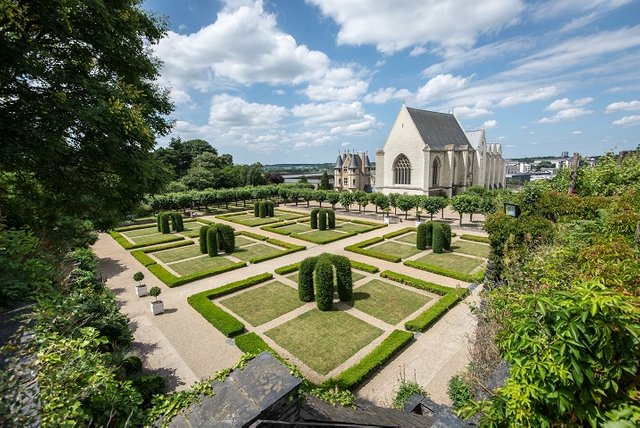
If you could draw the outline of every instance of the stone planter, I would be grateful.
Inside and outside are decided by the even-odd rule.
[[[388,217],[385,217],[383,218],[384,224],[390,224],[390,217],[386,216]]]
[[[143,297],[148,295],[148,293],[147,286],[144,284],[140,285],[136,285],[135,288],[136,295],[139,297]]]
[[[162,314],[164,311],[164,305],[162,301],[158,300],[159,301],[150,302],[150,304],[151,310],[154,315]]]
[[[426,221],[422,220],[416,220],[415,222],[415,226],[418,227],[419,225],[424,223]]]

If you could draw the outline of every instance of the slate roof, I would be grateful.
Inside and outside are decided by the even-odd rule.
[[[368,154],[365,154],[365,166],[366,168],[370,168],[371,166],[370,160],[369,159]]]
[[[359,169],[360,167],[360,158],[358,154],[354,153],[352,153],[351,156],[350,164],[349,165],[349,169]]]
[[[424,142],[433,150],[443,150],[446,145],[454,145],[454,149],[458,149],[462,146],[470,144],[465,133],[460,126],[453,114],[441,113],[406,107]]]
[[[336,160],[335,169],[339,169],[342,168],[343,160],[342,156],[340,155],[339,154]]]
[[[481,142],[485,132],[482,128],[479,130],[469,131],[465,132],[466,135],[469,142],[473,147],[474,149],[478,149],[479,146]]]

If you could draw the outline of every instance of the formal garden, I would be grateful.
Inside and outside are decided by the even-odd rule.
[[[338,385],[344,389],[353,389],[413,340],[413,333],[425,331],[466,295],[467,289],[447,287],[390,271],[380,272],[375,266],[348,260],[343,256],[324,253],[319,256],[306,258],[301,262],[278,268],[274,272],[266,273],[192,295],[188,301],[201,315],[223,334],[234,339],[238,347],[245,352],[258,352],[268,350],[291,361],[310,379],[325,386]]]

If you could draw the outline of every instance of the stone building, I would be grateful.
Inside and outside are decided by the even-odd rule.
[[[339,191],[349,191],[354,192],[360,190],[370,192],[373,185],[372,181],[373,177],[372,168],[367,152],[354,153],[356,152],[345,152],[338,155],[334,169],[334,190]]]
[[[403,104],[385,144],[384,148],[376,152],[376,190],[386,194],[399,193],[453,196],[473,185],[482,185],[491,189],[505,187],[505,162],[503,158],[501,145],[487,143],[485,129],[465,132],[453,114],[440,113],[407,107]]]

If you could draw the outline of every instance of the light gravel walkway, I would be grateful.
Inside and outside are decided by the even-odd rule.
[[[209,377],[218,370],[232,366],[242,354],[231,341],[214,328],[187,303],[187,296],[265,272],[271,272],[278,267],[301,261],[305,258],[325,252],[345,255],[351,259],[378,266],[380,270],[388,269],[451,287],[469,285],[464,282],[407,267],[400,263],[392,263],[344,251],[346,246],[409,226],[414,226],[413,221],[406,221],[324,245],[303,242],[290,237],[222,220],[210,216],[205,218],[230,225],[236,229],[256,233],[283,241],[307,246],[307,250],[281,257],[174,288],[168,288],[107,234],[101,234],[93,249],[101,261],[100,268],[102,273],[108,280],[108,285],[116,294],[124,313],[129,316],[136,344],[146,359],[145,367],[162,372],[171,376],[170,389],[182,389],[190,387],[197,380]],[[152,316],[149,306],[150,297],[139,298],[135,296],[133,274],[138,271],[144,272],[147,287],[159,286],[162,291],[161,298],[165,305],[166,312],[158,316]],[[449,342],[451,331],[440,322],[430,331],[435,331]],[[402,359],[407,354],[414,354],[420,340],[401,354]],[[439,372],[447,361],[439,360],[433,366]],[[395,377],[382,374],[383,384],[394,381]],[[422,349],[418,354],[424,359],[430,355]],[[338,216],[347,216],[343,211]],[[377,380],[381,376],[376,376],[372,382]],[[458,342],[458,348],[464,346]],[[436,333],[429,334],[435,337]]]

